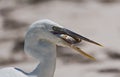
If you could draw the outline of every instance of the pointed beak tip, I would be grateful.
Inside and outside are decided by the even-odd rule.
[[[97,44],[98,46],[103,47],[105,47],[101,44]]]
[[[92,59],[90,60],[96,61],[96,58],[93,57],[89,59]]]
[[[92,56],[88,55],[90,56],[86,56],[87,58],[91,60],[96,61],[96,58]]]

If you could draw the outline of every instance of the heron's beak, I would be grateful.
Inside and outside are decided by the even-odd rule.
[[[51,27],[53,28],[54,32],[52,33],[57,34],[64,34],[69,36],[76,40],[76,42],[80,42],[82,40],[92,43],[99,46],[103,46],[102,45],[96,42],[89,39],[78,34],[67,29],[58,27],[56,26]],[[70,43],[67,43],[67,47],[68,46],[73,49],[77,51],[83,55],[93,60],[94,60],[96,59],[92,56],[88,54],[83,51],[78,47]],[[66,42],[66,39],[65,40]]]
[[[102,45],[98,43],[87,38],[76,33],[64,28],[56,27],[58,26],[53,26],[53,28],[54,32],[60,34],[64,34],[70,36],[75,39],[75,40],[79,42],[81,40],[88,41],[86,42],[92,43],[96,45],[104,47]]]

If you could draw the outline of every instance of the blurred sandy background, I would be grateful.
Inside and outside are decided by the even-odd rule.
[[[55,75],[55,77],[120,77],[120,39],[120,1],[118,0],[0,0],[0,68],[14,66],[12,67],[17,67],[22,69],[26,71],[27,72],[32,71],[38,63],[37,61],[29,56],[23,53],[24,37],[25,33],[30,24],[39,19],[50,19],[64,26],[65,27],[82,35],[98,42],[104,45],[104,47],[99,47],[89,43],[82,41],[80,45],[80,48],[97,58],[96,62],[89,60],[68,48],[63,48],[59,47],[57,53],[58,51],[57,63]]]

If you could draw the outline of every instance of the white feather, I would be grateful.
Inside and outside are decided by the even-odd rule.
[[[17,70],[13,67],[10,67],[6,68],[2,68],[0,71],[0,77],[29,77],[27,76],[23,73]]]

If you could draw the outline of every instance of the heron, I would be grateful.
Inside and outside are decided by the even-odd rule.
[[[22,70],[18,68],[12,67],[1,68],[0,71],[0,77],[53,77],[55,69],[56,61],[56,47],[59,46],[72,48],[73,50],[77,51],[88,58],[95,60],[93,59],[96,59],[92,56],[88,54],[83,51],[78,47],[74,44],[80,43],[82,39],[83,40],[97,45],[102,46],[102,45],[98,43],[80,35],[70,30],[65,28],[57,23],[54,22],[54,21],[47,19],[42,19],[44,20],[39,20],[35,22],[29,27],[27,32],[26,33],[25,38],[25,42],[24,49],[25,53],[30,55],[34,57],[35,58],[40,61],[40,62],[33,71],[29,73],[25,72]]]

